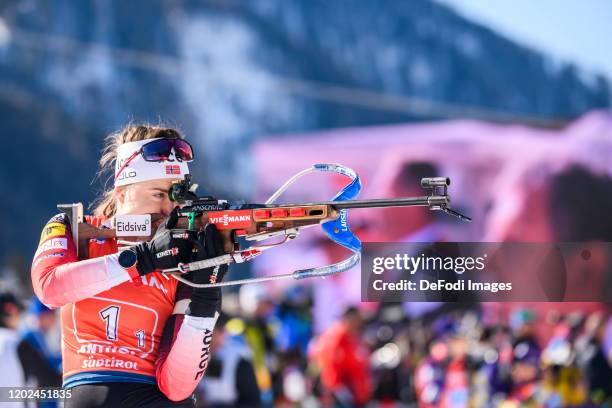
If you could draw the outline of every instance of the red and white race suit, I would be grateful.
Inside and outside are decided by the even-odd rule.
[[[191,295],[191,288],[156,272],[141,276],[131,276],[118,262],[116,239],[90,240],[88,244],[89,254],[88,259],[78,261],[68,219],[63,213],[55,216],[45,225],[32,265],[31,274],[34,291],[43,303],[52,308],[61,308],[63,375],[64,387],[106,382],[132,382],[156,384],[170,400],[179,401],[191,396],[205,372],[209,358],[209,350],[216,318],[206,318],[183,315]],[[98,226],[103,222],[100,218],[86,217],[88,223]]]

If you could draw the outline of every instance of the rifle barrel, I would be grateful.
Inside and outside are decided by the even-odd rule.
[[[271,205],[265,206],[270,208],[283,207],[303,206],[320,205],[329,205],[339,209],[370,208],[393,207],[421,206],[438,205],[448,205],[449,201],[448,196],[422,196],[420,197],[407,197],[393,198],[371,199],[336,201],[328,201],[308,203],[285,204]]]

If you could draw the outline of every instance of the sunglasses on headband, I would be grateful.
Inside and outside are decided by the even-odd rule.
[[[145,161],[155,162],[168,161],[173,153],[177,161],[182,162],[189,162],[193,160],[194,156],[192,146],[186,141],[182,139],[165,138],[154,140],[141,146],[139,150],[133,153],[123,164],[117,173],[117,177],[138,154],[141,154]]]
[[[186,141],[182,139],[158,139],[142,145],[140,149],[137,153],[141,153],[145,161],[164,161],[169,159],[173,149],[175,158],[179,161],[191,162],[194,158],[192,146]]]

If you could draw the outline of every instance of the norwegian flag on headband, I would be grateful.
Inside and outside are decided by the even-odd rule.
[[[168,174],[175,174],[180,175],[181,173],[180,166],[178,165],[166,165],[165,169],[165,173]]]

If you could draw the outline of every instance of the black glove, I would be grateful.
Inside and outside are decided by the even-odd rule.
[[[216,311],[220,310],[221,306],[221,287],[215,287],[211,288],[193,288],[190,305],[185,314],[200,317],[214,317]],[[225,254],[222,236],[214,224],[208,224],[203,231],[198,233],[197,240],[194,244],[197,250],[193,260],[201,260],[213,258]],[[216,283],[222,281],[228,269],[228,265],[221,265],[221,266],[203,269],[190,272],[185,277],[195,283],[200,284]]]
[[[175,268],[179,263],[186,263],[191,261],[194,246],[193,241],[197,238],[197,233],[193,231],[178,229],[173,229],[178,220],[177,210],[175,209],[165,223],[159,226],[152,240],[140,243],[131,248],[137,255],[137,267],[138,272],[141,276],[152,272],[159,269]]]

